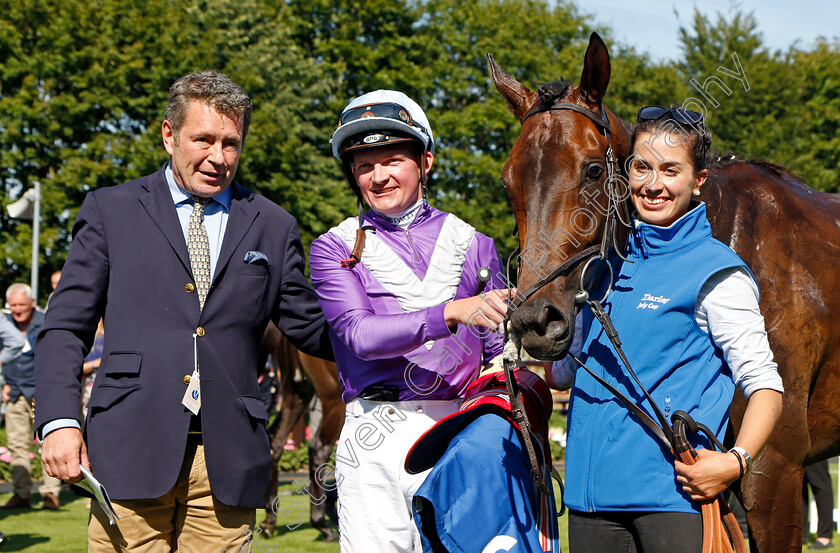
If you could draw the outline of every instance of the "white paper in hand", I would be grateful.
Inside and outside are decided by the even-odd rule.
[[[81,472],[84,479],[76,484],[78,486],[93,494],[100,506],[108,517],[110,525],[116,525],[116,519],[121,517],[115,510],[104,486],[99,483],[88,470],[81,466]]]

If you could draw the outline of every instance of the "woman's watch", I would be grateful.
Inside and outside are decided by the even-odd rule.
[[[746,462],[746,473],[751,472],[753,463],[752,459],[748,452],[743,448],[739,446],[735,446],[728,451],[733,452],[738,454],[743,457]]]

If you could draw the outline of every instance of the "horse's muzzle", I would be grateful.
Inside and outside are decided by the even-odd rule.
[[[533,358],[549,361],[558,360],[566,354],[573,338],[573,325],[569,325],[569,320],[565,313],[558,307],[542,299],[536,299],[518,307],[511,315],[510,320],[515,334],[520,337],[522,346]]]

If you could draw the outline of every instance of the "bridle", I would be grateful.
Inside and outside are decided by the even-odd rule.
[[[535,293],[586,259],[580,278],[580,286],[575,296],[575,317],[584,303],[588,304],[593,314],[599,321],[620,359],[652,408],[654,418],[639,405],[588,367],[574,353],[567,354],[611,393],[650,430],[664,448],[670,451],[685,464],[693,464],[698,456],[688,438],[689,434],[704,433],[712,445],[722,451],[726,450],[712,431],[702,424],[695,422],[689,414],[678,410],[671,416],[672,426],[646,388],[640,382],[621,347],[621,342],[609,316],[602,305],[610,291],[614,277],[611,265],[607,258],[610,249],[627,262],[619,248],[617,232],[619,223],[632,230],[629,212],[625,203],[619,201],[615,188],[618,184],[619,167],[610,142],[611,129],[604,107],[600,105],[600,114],[576,104],[565,102],[556,102],[550,106],[539,105],[528,111],[521,119],[522,124],[533,115],[547,111],[570,110],[586,116],[602,131],[608,142],[605,158],[607,168],[608,210],[606,223],[600,245],[588,247],[566,260],[544,277],[508,301],[508,311],[502,323],[505,341],[509,339],[508,323],[513,312]],[[738,525],[721,496],[702,503],[701,508],[704,530],[703,551],[736,551],[745,553],[744,540]],[[525,367],[519,355],[519,344],[516,344],[516,360],[505,357],[503,363],[512,412],[525,442],[539,489],[545,494],[549,493],[530,435],[532,430],[526,416],[518,384],[513,375],[514,367]],[[599,261],[608,267],[609,278],[603,298],[592,298],[586,287],[586,273]],[[559,479],[552,467],[549,473]],[[520,254],[518,247],[510,257]]]
[[[585,277],[596,261],[603,261],[612,276],[612,269],[607,260],[608,250],[613,249],[619,256],[623,256],[618,245],[618,224],[630,228],[630,215],[625,204],[619,201],[619,164],[612,148],[611,139],[611,127],[603,105],[600,106],[600,114],[574,103],[556,101],[551,105],[537,105],[526,113],[521,119],[522,126],[528,118],[539,113],[566,110],[575,112],[585,116],[594,123],[607,139],[607,148],[605,154],[605,163],[607,170],[606,182],[608,189],[607,218],[600,245],[588,247],[567,259],[545,276],[523,291],[518,291],[516,297],[511,300],[508,314],[503,323],[506,327],[511,313],[534,294],[560,276],[568,272],[575,266],[585,260],[588,260],[581,274],[579,291],[576,295],[576,304],[588,300],[589,294],[585,287]],[[518,247],[511,257],[518,255],[521,251]],[[598,257],[592,257],[597,253]]]
[[[590,369],[574,353],[568,355],[612,393],[644,424],[649,428],[667,450],[675,447],[674,432],[666,417],[637,377],[621,347],[621,342],[609,316],[602,305],[611,290],[613,275],[612,267],[607,258],[610,248],[626,261],[619,248],[617,234],[618,224],[631,227],[630,217],[626,205],[618,201],[618,196],[612,185],[618,182],[618,163],[613,152],[610,140],[611,128],[602,104],[600,114],[576,104],[565,102],[556,102],[550,106],[538,105],[527,112],[521,119],[522,125],[530,116],[547,111],[570,110],[586,116],[602,131],[608,142],[605,158],[607,168],[608,198],[608,210],[606,223],[600,245],[588,247],[566,260],[547,275],[508,301],[508,311],[502,323],[506,342],[510,338],[508,323],[513,312],[535,293],[582,261],[587,260],[581,273],[579,289],[575,296],[575,317],[583,304],[588,304],[594,315],[599,321],[621,360],[651,406],[656,420],[641,407]],[[599,261],[606,266],[609,275],[605,294],[600,298],[592,298],[586,287],[586,274]],[[518,356],[518,346],[516,360],[505,360],[505,371],[525,365]],[[517,388],[515,380],[508,377],[509,387]],[[717,441],[712,432],[706,432],[712,442]],[[684,421],[688,415],[683,413],[677,418]],[[510,390],[512,398],[515,390]],[[692,428],[697,424],[691,421]],[[517,254],[517,249],[511,257]],[[696,425],[704,429],[703,425]]]
[[[523,303],[541,289],[586,259],[580,282],[581,287],[576,296],[576,303],[586,302],[590,295],[585,288],[585,278],[589,269],[599,260],[607,266],[610,274],[609,285],[612,281],[612,268],[606,258],[611,247],[621,256],[617,243],[617,230],[619,222],[629,221],[629,213],[619,213],[623,206],[617,199],[617,195],[611,189],[608,195],[608,208],[607,221],[600,245],[594,245],[584,249],[566,260],[537,282],[523,291],[518,291],[515,298],[508,298],[508,312],[501,324],[506,342],[510,338],[508,324],[511,314]],[[525,367],[519,355],[517,346],[516,360],[505,358],[503,364],[513,417],[521,431],[539,489],[546,495],[551,494],[545,482],[551,474],[562,485],[559,475],[553,467],[549,467],[546,475],[541,467],[538,455],[531,436],[532,432],[525,411],[519,386],[513,374],[514,367]],[[573,103],[557,101],[550,105],[540,104],[528,111],[520,120],[523,125],[528,118],[535,114],[552,111],[569,110],[585,116],[595,124],[607,139],[607,149],[605,153],[608,186],[615,186],[620,169],[610,141],[611,131],[609,120],[602,105],[599,114],[582,106]],[[510,282],[509,266],[511,258],[519,255],[521,249],[517,248],[508,259],[508,282]]]

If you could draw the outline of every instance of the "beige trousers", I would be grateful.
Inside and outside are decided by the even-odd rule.
[[[92,501],[89,522],[89,553],[245,553],[251,551],[252,532],[256,517],[255,509],[226,506],[213,497],[206,468],[203,446],[191,437],[188,443],[187,450],[179,478],[172,490],[160,498],[145,500],[113,501],[116,511],[121,517],[115,526],[110,526],[107,517],[96,501]]]
[[[22,394],[16,401],[8,403],[5,417],[7,433],[8,448],[11,454],[12,477],[14,494],[24,498],[30,498],[32,485],[31,471],[30,448],[33,438],[32,417],[32,409],[31,404]],[[44,484],[38,489],[41,494],[51,493],[58,497],[61,481],[44,473]]]

